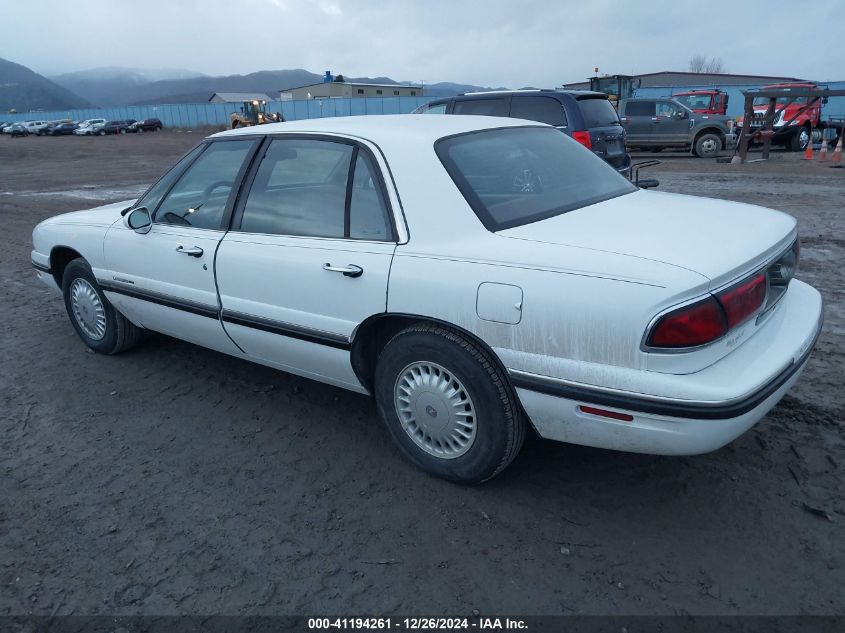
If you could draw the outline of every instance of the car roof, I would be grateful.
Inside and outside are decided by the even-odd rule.
[[[370,141],[378,145],[384,142],[389,144],[399,137],[413,143],[432,143],[442,137],[485,129],[544,125],[539,123],[502,117],[459,115],[442,116],[427,114],[402,114],[398,115],[374,115],[320,118],[278,123],[265,124],[258,127],[243,127],[214,134],[207,138],[222,138],[242,135],[259,134],[290,133],[338,134],[356,137]]]

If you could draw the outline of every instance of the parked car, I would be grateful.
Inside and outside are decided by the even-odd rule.
[[[736,144],[736,136],[733,129],[733,121],[726,116],[720,115],[697,114],[676,100],[665,98],[631,98],[620,101],[619,114],[621,121],[627,132],[628,147],[659,151],[668,147],[680,147],[690,151],[700,158],[714,158],[724,149],[733,149]]]
[[[402,453],[426,471],[459,482],[483,482],[502,470],[518,453],[529,423],[542,437],[623,451],[675,455],[709,452],[733,440],[759,421],[795,383],[821,330],[821,297],[814,288],[793,278],[798,259],[796,220],[785,213],[739,203],[641,190],[573,139],[548,126],[507,118],[391,115],[316,119],[232,130],[212,135],[192,150],[139,199],[61,215],[35,226],[31,258],[40,280],[61,293],[72,325],[85,345],[99,354],[116,354],[136,344],[143,329],[154,330],[225,353],[375,397],[380,416]]]
[[[58,124],[49,131],[49,135],[53,136],[70,135],[74,133],[77,128],[78,130],[78,124],[71,122],[66,122]]]
[[[631,159],[626,150],[625,135],[617,114],[606,94],[597,92],[552,90],[524,90],[520,91],[496,91],[469,93],[449,98],[432,101],[417,108],[415,113],[499,116],[524,119],[549,124],[561,130],[605,160],[621,173],[630,175]]]
[[[29,130],[24,123],[15,123],[5,128],[3,133],[8,134],[12,137],[16,137],[27,136],[30,134]]]
[[[38,135],[45,128],[49,125],[49,121],[39,120],[29,121],[23,123],[29,133]]]
[[[91,119],[80,121],[78,128],[72,132],[76,135],[93,135],[98,132],[100,127],[106,123],[106,120],[101,118]]]
[[[163,127],[162,122],[157,118],[149,118],[144,120],[136,121],[130,125],[127,131],[131,132],[160,131]]]
[[[121,134],[125,134],[130,125],[129,121],[122,120],[106,121],[97,131],[98,135]]]

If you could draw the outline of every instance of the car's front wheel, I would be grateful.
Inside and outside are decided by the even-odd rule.
[[[701,158],[712,158],[717,157],[722,148],[722,143],[721,139],[717,134],[711,133],[702,134],[695,142],[694,151],[696,155]]]
[[[75,330],[84,343],[95,352],[106,354],[117,354],[134,346],[140,338],[141,330],[113,308],[103,293],[94,276],[89,265],[82,259],[76,259],[69,263],[64,271],[62,287],[67,312]]]
[[[804,151],[811,141],[811,133],[807,126],[802,126],[798,131],[792,134],[788,144],[788,149],[793,152]]]
[[[456,331],[431,323],[420,323],[403,330],[393,337],[379,356],[375,374],[375,395],[379,412],[392,437],[404,454],[420,468],[438,477],[462,483],[478,483],[490,479],[510,464],[521,448],[526,428],[516,397],[503,372],[485,350]]]

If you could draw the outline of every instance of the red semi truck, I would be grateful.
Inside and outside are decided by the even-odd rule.
[[[698,89],[674,93],[671,98],[678,101],[685,106],[694,112],[700,114],[712,114],[725,115],[727,111],[728,101],[728,96],[726,92],[718,89]]]
[[[820,128],[822,100],[818,99],[803,112],[797,113],[808,104],[808,97],[791,97],[787,95],[777,98],[775,109],[776,114],[773,124],[774,133],[772,140],[772,145],[781,145],[792,151],[804,151],[811,138],[812,130]],[[764,97],[754,98],[753,107],[753,117],[749,126],[749,131],[754,132],[762,126],[762,122],[768,108],[770,100]],[[818,85],[814,83],[780,83],[761,87],[761,90],[781,89],[785,90],[798,89],[818,89]],[[742,117],[737,123],[740,128],[745,124]]]

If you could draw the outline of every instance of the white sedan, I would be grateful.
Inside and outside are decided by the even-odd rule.
[[[787,214],[743,204],[640,190],[593,154],[553,127],[519,120],[487,117],[401,115],[310,120],[243,128],[212,135],[186,155],[138,200],[60,215],[40,223],[33,232],[32,262],[42,280],[62,293],[72,325],[84,343],[98,353],[113,354],[133,346],[144,328],[374,397],[390,435],[408,458],[431,474],[461,482],[480,482],[496,475],[516,457],[529,424],[541,437],[597,447],[654,454],[683,455],[712,451],[735,439],[762,418],[796,381],[821,330],[822,303],[818,291],[793,277],[798,258],[797,222]]]

